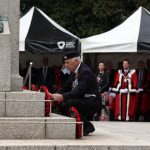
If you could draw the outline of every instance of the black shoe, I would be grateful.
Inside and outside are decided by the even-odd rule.
[[[84,136],[86,136],[90,133],[94,132],[95,130],[95,129],[92,123],[90,122],[89,122],[85,124],[84,127]]]

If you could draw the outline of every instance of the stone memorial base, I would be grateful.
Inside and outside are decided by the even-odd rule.
[[[20,92],[0,92],[0,138],[1,140],[8,139],[75,139],[76,129],[75,119],[59,115],[53,114],[52,113],[50,117],[44,117],[45,107],[45,94],[40,92],[26,91]]]
[[[26,91],[20,91],[18,92],[0,92],[0,116],[3,117],[44,117],[45,104],[44,100],[45,98],[45,94],[40,92]]]
[[[1,117],[0,120],[0,138],[1,140],[8,139],[75,139],[76,125],[73,123],[75,123],[75,119],[58,115],[52,114],[52,116],[50,117],[10,117]]]
[[[63,139],[74,139],[76,130],[75,119],[70,118],[56,115],[53,115],[50,117],[45,118],[45,94],[40,92],[22,91],[23,79],[19,75],[19,30],[20,8],[20,0],[0,0],[0,14],[4,19],[2,20],[3,26],[3,31],[0,35],[0,140],[9,139]],[[3,149],[9,149],[7,146]],[[0,150],[4,148],[0,148]]]

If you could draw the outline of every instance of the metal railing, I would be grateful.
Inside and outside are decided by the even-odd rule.
[[[25,86],[28,79],[29,77],[29,90],[31,90],[31,80],[32,72],[31,71],[33,63],[31,62],[30,62],[27,73],[26,74],[23,84]]]

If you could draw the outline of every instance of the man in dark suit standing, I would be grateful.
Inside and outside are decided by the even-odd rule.
[[[143,114],[142,109],[143,104],[144,92],[145,94],[144,88],[146,81],[145,83],[146,77],[146,70],[144,61],[140,60],[139,62],[138,60],[137,67],[138,67],[136,71],[137,72],[138,80],[138,91],[137,95],[138,101],[137,118],[137,121],[143,121],[144,118],[142,114]]]
[[[61,111],[62,115],[68,116],[69,110],[69,108],[73,106],[74,107],[78,110],[81,116],[81,118],[84,123],[84,135],[87,135],[95,131],[95,129],[93,125],[90,121],[87,120],[88,115],[90,115],[100,111],[101,107],[101,100],[97,84],[96,77],[95,75],[88,66],[82,63],[80,57],[79,53],[75,52],[69,52],[64,56],[64,60],[65,66],[69,69],[71,73],[65,85],[60,92],[52,95],[52,96],[55,102],[56,101],[62,102],[62,106]]]
[[[39,88],[41,85],[45,85],[49,90],[49,92],[53,92],[53,88],[55,81],[55,79],[54,74],[52,70],[48,65],[49,62],[48,57],[43,57],[42,61],[43,63],[43,67],[41,67],[38,71],[37,80],[37,84]]]

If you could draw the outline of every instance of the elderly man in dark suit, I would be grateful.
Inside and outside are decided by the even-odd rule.
[[[69,108],[72,106],[76,108],[79,112],[81,116],[81,118],[84,123],[84,135],[87,135],[95,131],[95,129],[93,125],[90,121],[87,120],[88,115],[94,114],[95,113],[101,109],[101,100],[97,84],[96,77],[95,75],[88,66],[82,63],[80,57],[79,53],[75,52],[69,52],[64,56],[64,60],[65,66],[69,69],[71,73],[69,78],[65,85],[60,92],[52,95],[55,102],[56,101],[61,101],[62,103],[61,113],[67,116],[69,112]]]

